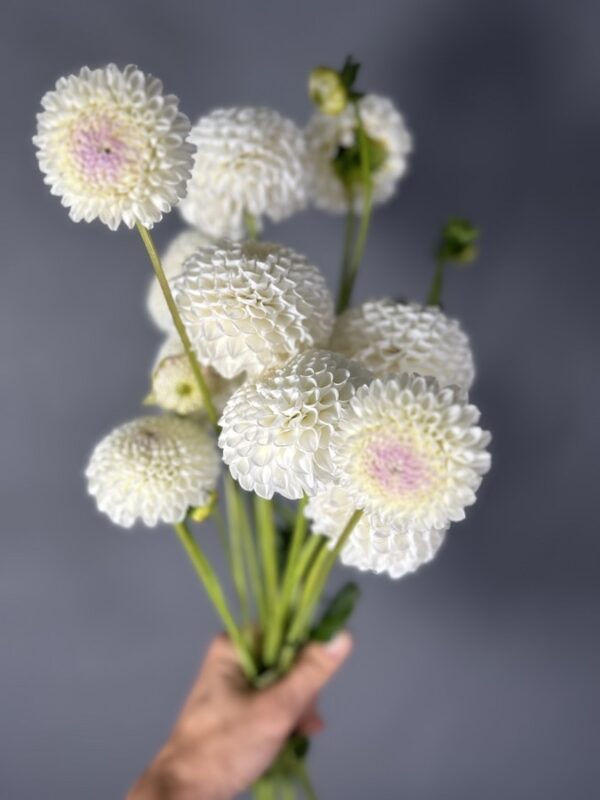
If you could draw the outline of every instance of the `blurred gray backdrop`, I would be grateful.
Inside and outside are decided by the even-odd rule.
[[[40,97],[61,76],[86,65],[133,62],[161,77],[192,119],[220,104],[267,104],[303,122],[310,111],[305,92],[307,72],[316,63],[338,64],[349,51],[365,64],[360,85],[395,98],[417,141],[410,172],[395,200],[377,212],[356,299],[385,293],[423,298],[431,275],[431,247],[441,223],[451,214],[466,214],[483,227],[482,258],[472,270],[449,274],[446,308],[461,318],[472,336],[480,369],[474,396],[494,434],[494,468],[466,522],[455,526],[436,562],[400,582],[361,575],[364,598],[355,620],[356,654],[322,700],[328,728],[315,745],[312,760],[319,797],[391,800],[591,800],[600,796],[600,582],[598,512],[598,348],[600,128],[598,36],[600,9],[597,3],[532,0],[386,0],[323,2],[103,0],[3,0],[1,18],[2,140],[0,310],[1,427],[0,650],[0,799],[5,800],[107,800],[120,797],[165,737],[217,622],[170,530],[123,532],[98,515],[85,493],[82,471],[93,443],[114,425],[137,414],[158,340],[142,309],[150,268],[134,232],[111,233],[100,225],[73,224],[42,183],[30,141]],[[268,232],[312,256],[334,282],[340,253],[342,220],[309,212]],[[181,225],[175,212],[157,230],[162,245]],[[210,552],[214,533],[204,533]]]

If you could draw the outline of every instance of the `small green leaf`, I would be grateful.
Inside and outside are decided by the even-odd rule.
[[[310,634],[310,639],[316,641],[328,641],[344,628],[348,620],[352,614],[360,597],[360,589],[355,583],[351,582],[344,585],[334,596],[324,610],[320,620],[313,628]]]
[[[354,61],[351,56],[348,56],[339,74],[340,74],[341,79],[347,90],[352,90],[355,83],[361,66],[359,62]]]

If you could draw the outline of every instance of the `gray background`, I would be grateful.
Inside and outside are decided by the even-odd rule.
[[[2,264],[0,268],[1,472],[0,607],[0,799],[5,800],[105,800],[119,797],[165,736],[216,623],[176,542],[167,530],[122,532],[97,515],[85,493],[81,472],[93,443],[113,426],[137,413],[158,339],[141,307],[150,268],[135,234],[73,223],[42,184],[30,142],[39,99],[58,77],[87,64],[136,62],[161,78],[193,118],[217,105],[264,102],[303,121],[309,111],[304,85],[309,67],[321,62],[336,64],[350,51],[365,63],[361,85],[396,98],[416,137],[411,171],[397,199],[377,213],[357,297],[389,293],[423,298],[431,273],[430,247],[440,223],[451,213],[470,215],[485,231],[480,262],[471,271],[451,274],[446,306],[471,332],[480,367],[475,397],[494,436],[494,468],[466,522],[456,527],[435,563],[401,582],[361,576],[365,596],[354,624],[358,640],[355,656],[322,700],[329,727],[314,748],[312,766],[321,797],[423,800],[583,799],[600,797],[599,676],[600,542],[597,523],[598,379],[597,327],[600,106],[598,99],[598,3],[552,3],[533,0],[372,0],[368,2],[137,2],[4,2],[2,6]],[[341,220],[307,212],[271,234],[305,251],[334,279],[340,251]],[[181,224],[175,213],[157,231],[162,244]]]

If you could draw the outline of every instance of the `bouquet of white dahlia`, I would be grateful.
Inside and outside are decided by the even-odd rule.
[[[441,299],[446,264],[473,260],[478,233],[466,220],[454,219],[442,228],[430,292],[424,304],[379,297],[351,308],[352,295],[366,243],[373,207],[392,198],[405,171],[413,142],[403,118],[389,99],[357,91],[358,65],[349,59],[340,71],[322,67],[310,73],[309,94],[316,107],[304,130],[272,109],[247,107],[215,110],[192,126],[173,95],[164,94],[161,82],[132,66],[88,69],[62,79],[44,96],[34,143],[45,180],[75,221],[99,219],[114,231],[121,223],[138,230],[154,270],[146,307],[165,337],[152,368],[147,403],[157,410],[120,425],[95,447],[86,470],[89,492],[116,525],[172,525],[238,653],[246,678],[258,691],[287,673],[306,641],[331,637],[347,623],[358,593],[352,582],[322,604],[330,572],[338,559],[347,566],[400,578],[430,560],[442,545],[450,523],[463,519],[490,464],[490,434],[479,427],[479,411],[467,398],[475,373],[469,341],[458,322],[442,312]],[[301,252],[260,238],[264,218],[277,222],[309,205],[347,216],[339,287],[334,298],[319,268]],[[303,766],[307,742],[295,735],[256,788],[256,797],[271,797],[273,782],[293,794],[296,779],[307,795],[314,796]],[[213,518],[227,556],[235,597],[230,599],[196,535],[196,527]],[[175,205],[188,225],[159,257],[150,231]]]

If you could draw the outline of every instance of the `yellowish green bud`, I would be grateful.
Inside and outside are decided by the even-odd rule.
[[[349,99],[347,88],[341,76],[336,70],[326,67],[317,67],[311,71],[309,78],[309,95],[312,101],[319,109],[323,113],[327,115],[338,115],[346,108]]]
[[[206,505],[199,507],[190,508],[189,515],[192,520],[198,523],[202,522],[212,515],[216,505],[218,496],[216,491],[212,491],[210,494],[209,499]]]

